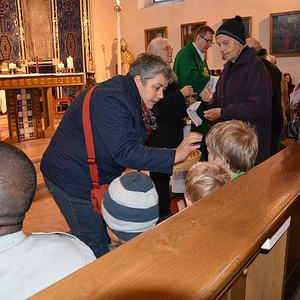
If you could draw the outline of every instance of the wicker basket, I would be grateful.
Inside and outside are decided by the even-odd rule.
[[[183,172],[187,171],[196,163],[200,160],[201,156],[201,151],[197,150],[194,150],[194,151],[190,153],[188,157],[183,161],[174,165],[173,169],[173,173],[178,172]]]

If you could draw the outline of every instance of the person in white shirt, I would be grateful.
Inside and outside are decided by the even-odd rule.
[[[300,81],[299,81],[293,91],[290,95],[290,99],[289,106],[294,109],[297,109],[298,106],[297,105],[300,101]]]
[[[22,228],[23,221],[26,213],[30,207],[36,190],[36,173],[33,165],[29,159],[22,151],[11,145],[0,142],[0,252],[0,299],[22,299],[27,298],[77,270],[95,260],[94,254],[85,244],[75,237],[71,235],[63,233],[34,233],[28,236],[23,233]]]

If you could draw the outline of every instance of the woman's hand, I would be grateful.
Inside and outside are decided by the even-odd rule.
[[[184,160],[191,152],[200,148],[200,144],[202,140],[202,134],[195,132],[191,132],[181,143],[176,149],[174,164],[178,163]]]
[[[208,103],[212,102],[213,98],[213,93],[207,88],[206,88],[201,92],[200,97],[201,95],[201,100],[206,103]]]
[[[186,85],[188,86],[184,86],[180,91],[183,95],[185,97],[191,95],[195,94],[194,93],[193,87],[190,85]]]
[[[217,120],[221,118],[221,108],[214,108],[204,111],[204,117],[209,120],[212,121],[213,121]]]

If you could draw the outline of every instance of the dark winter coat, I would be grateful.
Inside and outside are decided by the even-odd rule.
[[[270,78],[262,60],[257,57],[254,49],[246,46],[243,50],[235,63],[229,62],[226,63],[218,81],[214,100],[215,106],[221,108],[221,120],[230,120],[234,119],[249,122],[255,127],[258,138],[258,154],[256,164],[260,163],[270,156],[271,130],[271,103],[272,99],[271,84]]]
[[[272,111],[271,118],[272,130],[275,131],[281,132],[283,128],[283,115],[281,101],[281,86],[282,74],[278,67],[274,64],[263,57],[261,57],[258,55],[262,60],[270,76],[272,85]]]
[[[101,183],[109,183],[123,172],[126,168],[141,169],[164,173],[172,173],[175,154],[175,150],[152,148],[144,146],[146,138],[146,129],[142,117],[141,98],[133,79],[130,75],[117,76],[100,84],[92,94],[90,112],[97,164]],[[88,199],[92,185],[87,160],[87,156],[82,123],[82,106],[86,91],[77,97],[69,107],[65,114],[42,159],[41,168],[43,175],[64,191],[76,197]]]
[[[164,98],[157,104],[158,109],[158,113],[157,118],[158,127],[151,135],[148,142],[149,146],[153,147],[176,148],[181,142],[183,138],[183,129],[184,125],[182,119],[187,115],[186,110],[186,103],[185,98],[179,89],[179,85],[175,82],[174,82],[168,86],[164,94]]]

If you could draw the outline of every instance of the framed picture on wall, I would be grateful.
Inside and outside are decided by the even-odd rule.
[[[144,31],[145,41],[145,49],[146,51],[147,47],[151,40],[157,37],[166,38],[168,37],[167,32],[167,26],[163,26],[165,27],[158,27],[149,29],[145,29]]]
[[[242,17],[244,28],[245,26],[245,33],[246,39],[251,36],[252,32],[252,17],[250,16],[248,17]],[[222,21],[223,23],[228,20],[229,20],[229,18],[227,19],[223,19]]]
[[[181,24],[181,46],[182,48],[188,43],[193,40],[194,34],[197,29],[201,26],[206,25],[206,22],[204,21],[200,22],[190,23],[185,24]]]
[[[290,12],[280,13],[275,13],[270,15],[270,53],[277,56],[300,56],[300,11],[294,11]]]

